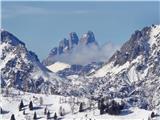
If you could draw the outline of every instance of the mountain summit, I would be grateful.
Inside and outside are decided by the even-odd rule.
[[[86,32],[88,33],[83,34],[79,42],[80,45],[86,45],[93,44],[98,45],[98,44],[95,39],[94,33],[91,31]]]
[[[49,54],[47,58],[43,60],[42,64],[43,63],[46,66],[48,66],[56,62],[57,61],[59,61],[59,57],[61,57],[61,55],[68,55],[72,53],[74,49],[77,49],[78,47],[79,51],[81,47],[88,47],[86,48],[91,47],[98,47],[98,43],[97,43],[93,32],[92,31],[88,31],[88,32],[83,34],[81,38],[79,39],[77,34],[74,32],[69,33],[69,35],[68,39],[66,38],[62,39],[59,43],[59,46],[52,49]]]

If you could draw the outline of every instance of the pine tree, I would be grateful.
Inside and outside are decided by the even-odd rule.
[[[44,111],[44,115],[48,114],[47,113],[47,107],[45,107]]]
[[[29,106],[29,110],[33,110],[33,105],[32,101],[30,101]]]
[[[23,115],[25,115],[25,110],[23,110]]]
[[[10,120],[16,120],[14,114],[13,115],[12,113],[11,118]]]
[[[19,111],[21,111],[24,106],[22,99],[19,106]]]
[[[24,106],[23,99],[22,101],[21,99],[20,105],[23,109]]]
[[[59,111],[59,115],[62,116],[63,116],[62,106],[60,106]]]
[[[153,111],[151,114],[151,118],[155,117],[155,113]]]
[[[100,114],[104,114],[105,107],[104,103],[104,99],[103,97],[100,101]]]
[[[80,103],[79,112],[83,112],[83,103]]]
[[[47,115],[47,119],[51,118],[50,117],[50,112],[48,110]]]
[[[3,114],[3,111],[1,107],[0,108],[0,114]]]
[[[34,114],[33,119],[36,120],[37,119],[37,115],[35,111]]]
[[[57,120],[57,114],[55,112],[53,119],[54,117],[54,120]]]

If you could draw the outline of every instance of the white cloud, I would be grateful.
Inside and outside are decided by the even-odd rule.
[[[108,43],[104,45],[100,48],[94,46],[90,46],[86,47],[86,46],[81,47],[83,46],[75,47],[72,52],[73,53],[67,54],[63,54],[59,55],[56,59],[62,62],[64,62],[70,64],[80,64],[82,65],[87,64],[93,62],[106,62],[117,49],[119,49],[119,46],[111,44],[112,43]]]

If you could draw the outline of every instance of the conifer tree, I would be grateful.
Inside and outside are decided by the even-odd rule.
[[[33,120],[36,120],[37,119],[37,115],[35,111],[34,113]]]
[[[23,109],[24,106],[23,99],[22,101],[21,99],[20,105]]]
[[[10,120],[16,120],[14,114],[13,115],[12,113],[11,118]]]
[[[4,113],[3,112],[2,107],[0,107],[0,114]]]
[[[54,117],[54,120],[57,120],[57,114],[55,112],[53,119]]]
[[[44,115],[48,114],[47,113],[47,107],[45,107],[44,111]]]
[[[60,106],[59,111],[59,115],[62,116],[63,116],[62,106]]]
[[[83,112],[83,103],[82,102],[80,103],[79,112]]]
[[[19,111],[21,111],[24,106],[22,99],[19,106]]]
[[[25,110],[23,110],[23,115],[25,115]]]
[[[29,110],[33,110],[33,105],[32,101],[30,101],[29,106]]]
[[[48,110],[47,115],[47,119],[51,118],[50,117],[50,112]]]

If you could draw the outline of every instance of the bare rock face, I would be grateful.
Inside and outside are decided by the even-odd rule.
[[[88,33],[83,34],[79,42],[80,45],[86,45],[93,44],[98,45],[98,44],[95,39],[94,33],[91,31],[86,32]]]
[[[79,39],[76,33],[75,32],[71,32],[70,34],[69,32],[69,49],[71,49],[78,44],[79,40]]]
[[[42,63],[46,66],[48,66],[54,63],[59,60],[58,57],[63,54],[63,55],[72,53],[73,49],[81,46],[85,47],[90,46],[96,46],[97,48],[98,44],[95,39],[94,33],[91,31],[86,32],[88,33],[83,34],[81,38],[80,39],[79,41],[78,35],[74,32],[69,33],[69,37],[67,38],[62,39],[59,43],[59,46],[52,49],[49,54],[47,58],[42,61]]]
[[[132,61],[134,59],[138,56],[140,55],[144,55],[146,58],[146,60],[149,54],[150,48],[148,41],[149,39],[149,33],[151,28],[149,27],[145,27],[142,31],[137,30],[134,34],[133,33],[131,37],[121,48],[121,49],[114,54],[109,61],[109,62],[111,61],[115,61],[114,63],[115,67],[117,65],[122,65],[128,61]]]

